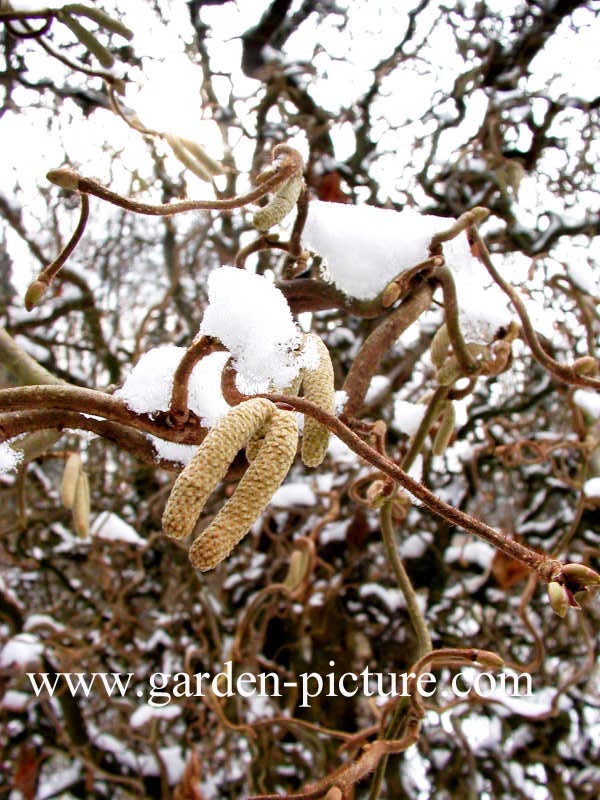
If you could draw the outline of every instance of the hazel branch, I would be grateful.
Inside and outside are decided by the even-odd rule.
[[[458,305],[455,282],[451,271],[448,267],[444,266],[436,269],[433,275],[441,284],[444,300],[444,311],[448,336],[455,356],[461,369],[467,376],[476,372],[478,368],[477,361],[469,354],[460,326]]]
[[[125,450],[142,462],[152,466],[175,472],[181,471],[181,463],[160,458],[151,442],[145,435],[122,424],[108,420],[91,417],[84,413],[59,409],[42,410],[37,409],[26,411],[0,414],[0,441],[26,433],[31,434],[32,444],[42,431],[61,430],[66,429],[88,431],[100,436],[116,445],[120,449]],[[42,442],[35,452],[26,446],[26,461],[32,460],[53,445],[56,439]],[[166,438],[165,432],[155,430],[154,434]],[[200,443],[201,436],[194,442],[187,442],[193,444]]]
[[[11,426],[8,435],[3,435],[9,427],[9,418],[12,412],[43,409],[40,413],[48,412],[55,414],[62,411],[94,415],[177,443],[195,444],[200,443],[206,434],[206,429],[201,426],[197,420],[191,421],[183,428],[176,430],[168,426],[167,422],[155,417],[131,411],[122,400],[102,392],[68,385],[62,386],[37,385],[25,387],[0,390],[0,412],[7,412],[0,417],[0,437],[9,438],[28,429],[22,427],[16,432]],[[51,428],[61,428],[58,423],[45,426]]]
[[[449,228],[434,235],[431,239],[429,249],[430,255],[438,255],[442,253],[442,244],[455,238],[462,232],[476,227],[486,220],[490,213],[489,209],[479,206],[477,206],[461,215]]]
[[[151,204],[140,202],[134,198],[125,197],[113,191],[94,179],[83,177],[73,170],[66,168],[51,170],[47,173],[48,180],[65,189],[90,194],[124,209],[135,213],[158,216],[167,216],[197,210],[214,210],[227,211],[244,206],[261,198],[271,190],[279,186],[302,168],[302,160],[299,154],[289,146],[281,144],[273,149],[272,157],[275,165],[272,174],[251,191],[243,195],[221,200],[186,200],[163,204]]]
[[[440,414],[449,394],[449,387],[445,386],[440,386],[435,391],[429,402],[424,416],[415,434],[412,439],[408,450],[402,461],[402,465],[403,469],[408,470],[412,465],[415,459],[422,449],[426,438],[432,426]]]
[[[554,576],[562,570],[561,562],[533,550],[512,539],[483,522],[446,503],[409,475],[393,461],[366,443],[343,422],[306,399],[276,394],[259,395],[278,403],[284,403],[305,414],[313,416],[332,431],[357,454],[416,497],[431,511],[453,525],[460,527],[486,541],[512,558],[522,563],[547,583],[554,580]]]
[[[46,291],[60,270],[72,253],[83,235],[89,216],[89,201],[87,195],[83,193],[80,196],[81,201],[80,216],[77,226],[69,241],[58,256],[41,272],[38,275],[28,288],[25,297],[25,307],[29,311],[41,301]]]
[[[186,423],[189,417],[188,400],[188,387],[191,374],[194,368],[199,361],[210,353],[223,348],[214,338],[202,335],[198,340],[192,343],[182,358],[174,374],[171,398],[168,412],[175,427]]]
[[[419,607],[416,594],[403,562],[398,553],[394,532],[392,516],[392,500],[387,500],[380,510],[380,526],[384,545],[388,559],[400,588],[405,598],[408,614],[417,639],[417,650],[419,657],[424,656],[432,650],[432,643],[426,621]]]
[[[342,388],[349,395],[343,412],[349,415],[355,415],[362,405],[371,379],[377,370],[385,354],[402,333],[409,328],[429,306],[433,295],[433,289],[426,283],[418,289],[385,317],[382,321],[370,334],[362,345],[353,361]]]
[[[379,739],[367,745],[358,759],[339,768],[324,778],[313,784],[305,791],[282,796],[274,794],[253,796],[248,800],[316,800],[324,797],[329,790],[336,788],[342,793],[350,793],[354,786],[375,770],[380,762],[386,755],[401,753],[417,742],[425,712],[423,701],[418,690],[418,680],[425,671],[432,668],[455,667],[467,665],[488,668],[501,667],[504,661],[491,651],[463,648],[443,648],[429,652],[418,660],[410,669],[406,692],[410,695],[404,719],[404,730],[401,738],[392,740]]]
[[[566,383],[581,386],[600,389],[600,379],[590,377],[577,371],[575,365],[565,365],[558,362],[543,349],[536,332],[532,324],[524,304],[516,290],[502,277],[493,264],[487,247],[476,227],[472,225],[468,229],[471,237],[477,248],[480,259],[493,279],[510,299],[520,319],[524,337],[536,361],[555,377]]]

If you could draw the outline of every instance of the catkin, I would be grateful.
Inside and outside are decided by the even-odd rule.
[[[72,515],[73,527],[75,531],[81,538],[85,538],[89,535],[90,525],[90,493],[89,480],[86,473],[80,470],[77,480],[72,509]]]
[[[315,342],[319,355],[319,361],[317,367],[312,369],[304,369],[302,373],[302,393],[305,398],[315,403],[326,412],[334,413],[335,398],[333,365],[327,347],[319,337],[313,334],[308,334],[307,339],[311,338]],[[302,462],[309,467],[316,467],[320,465],[325,457],[329,440],[329,429],[309,415],[305,415],[304,427],[301,452]]]
[[[275,408],[266,429],[265,436],[259,451],[243,476],[232,496],[223,507],[212,522],[199,536],[190,548],[189,557],[192,565],[202,571],[211,570],[224,559],[246,534],[253,523],[268,504],[273,494],[283,481],[288,472],[296,453],[298,436],[296,413]]]
[[[65,462],[60,490],[61,500],[65,509],[72,509],[74,503],[77,484],[82,467],[81,459],[78,453],[70,453]]]
[[[184,147],[213,175],[219,175],[225,173],[222,165],[210,157],[202,147],[198,143],[193,140],[188,139],[184,137],[179,137],[179,140]]]
[[[209,433],[188,465],[178,477],[171,491],[162,519],[164,534],[180,540],[192,533],[197,520],[209,496],[223,478],[236,455],[254,433],[261,428],[274,412],[275,406],[268,400],[261,398],[252,398],[229,411]]]
[[[67,26],[76,37],[98,60],[103,67],[107,69],[111,68],[114,64],[114,57],[98,40],[93,34],[84,27],[73,17],[62,8],[56,14],[57,18],[66,26]]]
[[[87,5],[76,3],[78,4],[69,4],[62,7],[63,12],[77,16],[84,16],[94,21],[101,27],[112,32],[120,35],[129,40],[133,38],[133,32],[122,23],[101,10]]]
[[[430,354],[432,363],[437,369],[441,368],[448,354],[450,347],[450,342],[446,324],[443,324],[437,331],[434,336],[430,346]]]
[[[291,555],[287,574],[283,584],[289,592],[294,592],[301,584],[305,579],[309,571],[311,564],[311,554],[308,549],[304,548],[294,550]]]
[[[184,144],[180,138],[172,134],[166,133],[165,138],[177,159],[194,174],[202,180],[209,182],[211,181],[211,174],[208,170]]]
[[[443,454],[447,447],[454,432],[456,421],[456,417],[454,404],[449,400],[444,409],[442,419],[433,443],[432,451],[434,455],[438,456]]]
[[[268,205],[256,211],[253,217],[253,224],[255,228],[261,232],[266,232],[273,226],[282,221],[285,216],[292,211],[301,193],[304,183],[302,175],[298,174],[293,176],[281,185],[271,200]]]
[[[265,435],[265,428],[263,427],[251,436],[245,449],[246,457],[249,463],[253,461],[261,446]],[[301,377],[299,374],[289,385],[282,390],[282,394],[295,397],[297,396],[301,385]]]

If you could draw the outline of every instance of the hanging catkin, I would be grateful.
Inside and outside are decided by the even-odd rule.
[[[237,406],[227,413],[209,433],[188,465],[178,477],[171,491],[162,519],[163,529],[166,535],[179,539],[184,538],[192,532],[203,507],[211,493],[222,480],[236,455],[246,444],[252,435],[263,426],[273,413],[275,406],[269,401],[262,398],[253,398]]]
[[[318,365],[314,368],[302,370],[302,393],[305,398],[315,403],[328,413],[334,413],[335,398],[333,365],[328,350],[322,339],[314,334],[308,334],[306,338],[312,340],[318,351],[319,357]],[[312,467],[320,466],[325,456],[329,440],[329,429],[310,416],[305,415],[301,454],[303,463],[307,466]]]
[[[199,536],[190,548],[189,557],[192,564],[201,571],[210,570],[223,560],[246,534],[253,523],[268,504],[272,496],[285,478],[296,454],[298,437],[296,416],[294,412],[275,409],[267,425],[265,436],[259,449],[232,496],[220,511],[212,522]]]

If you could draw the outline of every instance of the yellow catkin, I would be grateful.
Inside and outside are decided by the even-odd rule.
[[[70,453],[65,462],[60,490],[61,499],[63,506],[67,509],[71,509],[74,502],[77,484],[82,465],[81,459],[78,453]]]
[[[266,232],[273,226],[282,221],[285,216],[292,211],[301,193],[304,183],[302,175],[293,175],[289,180],[285,181],[279,188],[268,205],[256,211],[253,217],[253,224],[255,228],[261,232]]]
[[[245,449],[247,461],[250,462],[254,459],[260,448],[265,435],[265,429],[261,427],[250,439]],[[289,385],[282,390],[282,394],[290,396],[297,396],[301,385],[301,376],[299,375]]]
[[[335,398],[333,365],[327,348],[320,337],[309,333],[306,338],[313,340],[319,354],[319,361],[316,368],[304,369],[302,373],[302,393],[305,398],[315,403],[329,413],[334,413]],[[320,465],[325,457],[329,440],[329,429],[310,416],[305,415],[301,454],[303,463],[309,467],[315,467]]]
[[[209,182],[211,181],[211,174],[203,164],[199,162],[195,155],[184,146],[181,139],[173,134],[167,133],[165,138],[177,159],[188,169],[194,174],[202,180]]]
[[[265,436],[259,451],[245,473],[233,494],[211,523],[199,536],[190,548],[189,557],[192,565],[203,572],[212,569],[228,556],[232,550],[246,534],[253,523],[268,504],[273,494],[285,479],[297,451],[298,431],[295,412],[275,409],[268,424]]]
[[[430,354],[433,365],[438,369],[442,366],[447,357],[450,346],[450,342],[446,324],[443,324],[437,331],[434,336],[430,346]]]
[[[264,425],[274,412],[275,406],[269,401],[263,398],[253,398],[240,404],[227,413],[209,433],[188,465],[178,477],[171,491],[162,519],[163,530],[166,535],[178,539],[183,538],[191,534],[199,516],[209,496],[221,481],[239,450],[243,448],[251,436]]]
[[[66,26],[67,26],[76,37],[98,60],[103,67],[107,69],[111,68],[114,64],[114,57],[98,40],[92,33],[85,28],[73,17],[63,9],[56,12],[56,17]]]
[[[438,456],[443,454],[447,447],[453,434],[456,423],[456,417],[454,405],[450,400],[445,407],[441,422],[434,440],[432,450],[434,455]]]
[[[85,538],[89,535],[90,525],[90,493],[89,480],[86,473],[80,470],[77,481],[72,509],[72,515],[73,527],[75,531],[81,538]]]
[[[94,21],[101,27],[112,32],[120,35],[129,40],[133,38],[134,34],[129,28],[103,11],[87,5],[77,3],[65,5],[62,10],[75,16],[84,16]]]

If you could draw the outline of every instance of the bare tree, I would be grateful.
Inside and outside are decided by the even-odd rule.
[[[599,539],[598,272],[598,87],[577,64],[598,61],[591,46],[600,6],[597,2],[334,3],[329,0],[284,0],[247,4],[224,0],[173,2],[105,0],[101,8],[76,4],[36,9],[0,1],[2,164],[0,198],[0,459],[3,505],[0,553],[0,784],[11,797],[302,798],[596,798],[600,788],[596,646]],[[151,121],[135,106],[135,84],[163,56],[157,30],[184,53],[198,82],[197,120],[206,139],[181,134],[166,110]],[[274,351],[286,364],[261,387],[244,383],[244,356],[257,355],[270,370]],[[266,356],[268,333],[289,306],[290,339]],[[170,73],[173,95],[184,91],[182,75]],[[202,391],[220,413],[199,411]]]

